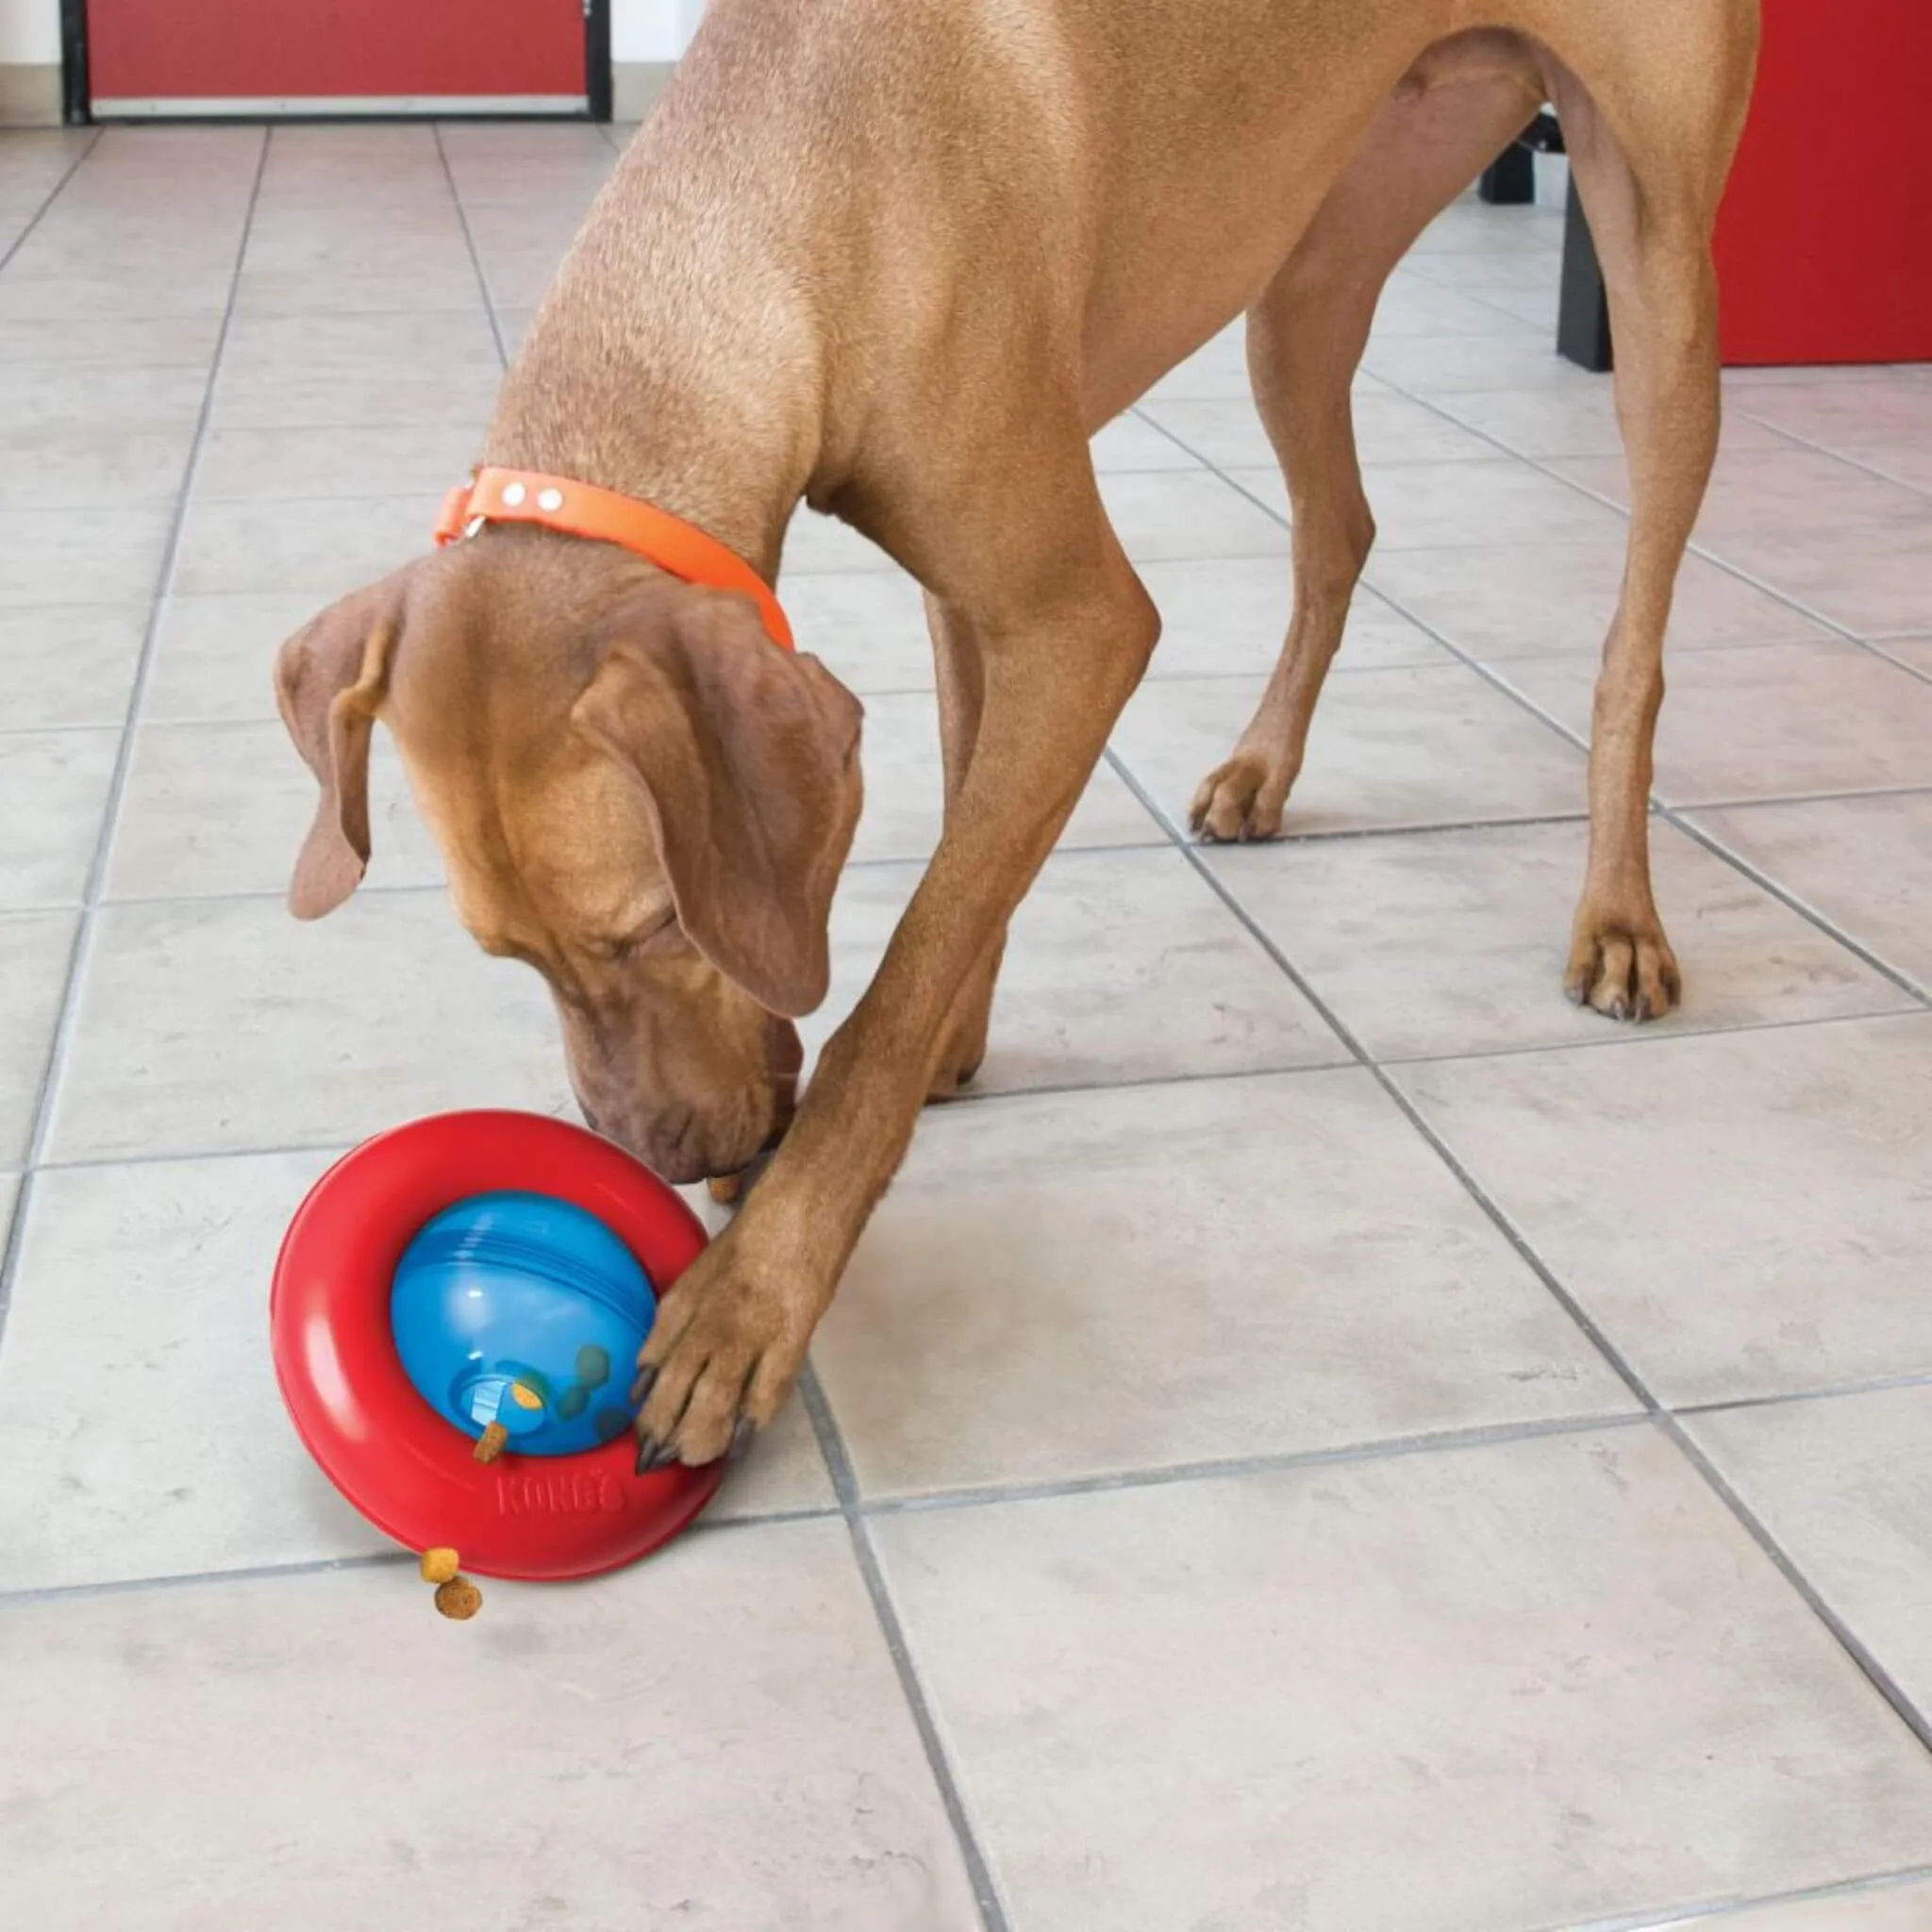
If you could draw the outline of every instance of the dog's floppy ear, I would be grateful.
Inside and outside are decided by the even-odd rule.
[[[679,924],[691,942],[719,971],[774,1013],[795,1018],[820,1005],[829,986],[829,906],[861,810],[858,751],[863,708],[815,658],[782,651],[766,637],[754,605],[737,596],[680,585],[620,634],[572,713],[576,726],[635,774],[649,810]]]
[[[279,712],[321,790],[316,815],[296,860],[288,902],[297,919],[318,919],[346,899],[362,877],[371,851],[368,779],[371,731],[385,691],[402,619],[401,591],[392,579],[351,595],[326,609],[283,645],[275,662],[275,688]]]

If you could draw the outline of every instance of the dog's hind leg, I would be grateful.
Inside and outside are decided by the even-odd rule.
[[[1590,769],[1591,850],[1564,980],[1570,997],[1613,1018],[1641,1020],[1667,1012],[1680,994],[1679,973],[1653,900],[1646,832],[1653,741],[1663,694],[1662,648],[1675,579],[1707,482],[1719,437],[1720,391],[1715,280],[1708,243],[1719,197],[1747,102],[1756,45],[1756,8],[1727,1],[1672,13],[1671,31],[1607,34],[1588,91],[1574,72],[1552,63],[1550,81],[1608,291],[1615,353],[1615,397],[1629,466],[1631,518],[1621,598],[1607,641],[1594,702]]]
[[[1528,123],[1543,96],[1533,53],[1514,36],[1479,33],[1433,50],[1385,106],[1301,242],[1248,316],[1249,362],[1257,403],[1288,483],[1292,510],[1293,608],[1285,644],[1258,708],[1229,759],[1204,779],[1191,806],[1192,829],[1212,841],[1268,839],[1279,833],[1285,802],[1300,771],[1311,717],[1375,531],[1357,464],[1351,408],[1351,385],[1385,279],[1424,226]]]

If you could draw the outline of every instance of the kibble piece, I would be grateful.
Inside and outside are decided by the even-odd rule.
[[[475,1616],[481,1607],[482,1593],[476,1586],[465,1578],[458,1576],[440,1584],[435,1592],[435,1607],[443,1617],[457,1621],[466,1621]]]
[[[491,1422],[475,1443],[473,1452],[474,1459],[480,1463],[492,1463],[502,1453],[508,1441],[508,1428],[499,1422]]]
[[[738,1174],[712,1177],[708,1180],[708,1191],[712,1201],[720,1206],[733,1206],[741,1200],[746,1179],[742,1173]]]
[[[419,1564],[420,1574],[425,1582],[441,1585],[450,1582],[458,1576],[459,1565],[458,1554],[454,1548],[436,1547],[423,1551]]]

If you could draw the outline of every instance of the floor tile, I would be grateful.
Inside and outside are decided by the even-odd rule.
[[[833,1485],[802,1399],[794,1394],[772,1424],[759,1431],[748,1451],[729,1470],[704,1520],[712,1524],[746,1518],[829,1511],[837,1507]]]
[[[942,823],[943,792],[936,699],[928,692],[907,692],[868,698],[860,755],[866,801],[850,857],[856,863],[927,858],[938,844]],[[1104,764],[1097,769],[1059,841],[1062,848],[1159,843],[1166,837],[1115,772]]]
[[[1102,474],[1124,471],[1191,469],[1201,467],[1201,459],[1154,423],[1138,412],[1128,412],[1106,425],[1091,441],[1095,470]]]
[[[116,755],[118,734],[108,729],[54,732],[0,732],[0,824],[7,827],[5,846],[0,848],[0,908],[13,908],[79,903],[94,854]]]
[[[467,315],[476,308],[481,295],[474,265],[466,258],[440,250],[435,270],[413,274],[331,269],[325,260],[292,267],[265,268],[245,265],[234,286],[237,316],[273,315],[431,313]]]
[[[225,383],[249,376],[339,370],[357,375],[413,374],[440,384],[457,374],[501,373],[495,343],[480,294],[463,317],[400,311],[389,314],[237,315],[222,356]]]
[[[1595,385],[1609,387],[1606,378],[1587,373],[1557,355],[1553,340],[1528,332],[1496,336],[1386,338],[1369,344],[1362,366],[1401,391],[1436,399],[1472,391],[1539,389],[1585,390]]]
[[[1932,394],[1912,371],[1791,371],[1778,383],[1727,381],[1728,406],[1785,432],[1829,449],[1849,452],[1898,444],[1920,444],[1932,437]]]
[[[500,368],[479,365],[451,371],[429,382],[412,375],[367,375],[343,372],[267,372],[258,375],[223,374],[217,385],[210,419],[211,427],[323,428],[371,424],[457,425],[480,432],[492,412],[501,380]]]
[[[1454,291],[1399,266],[1385,282],[1374,314],[1371,340],[1375,341],[1393,337],[1442,335],[1516,336],[1524,333],[1521,320],[1489,304]]]
[[[167,598],[159,610],[152,666],[143,694],[142,716],[149,721],[275,718],[273,667],[279,645],[323,608],[327,600],[308,592],[272,594],[229,593]]]
[[[1560,997],[1573,909],[1584,874],[1588,826],[1577,823],[1208,849],[1208,862],[1236,898],[1372,1055],[1381,1059],[1654,1040],[1660,1034],[1820,1020],[1914,1008],[1910,997],[1683,833],[1659,821],[1650,829],[1657,899],[1686,974],[1685,1003],[1674,1014],[1641,1028],[1615,1025]]]
[[[322,604],[381,577],[428,549],[442,497],[425,494],[262,503],[192,503],[185,520],[171,589],[177,594],[307,592]]]
[[[176,427],[139,428],[108,425],[42,426],[11,432],[0,427],[0,461],[8,469],[33,475],[35,504],[42,508],[109,509],[125,507],[173,507],[188,469],[194,443],[194,422],[185,418]]]
[[[1015,919],[1000,978],[990,1052],[973,1092],[1083,1087],[1343,1063],[1351,1058],[1314,1011],[1177,851],[1062,852],[1050,858]],[[919,866],[855,867],[843,880],[833,921],[834,974],[831,994],[807,1029],[811,1045],[827,1037],[865,991],[923,872]]]
[[[1838,625],[1865,637],[1923,631],[1932,625],[1932,547],[1918,529],[1902,534],[1897,526],[1881,524],[1833,527],[1803,541],[1774,536],[1732,535],[1709,543],[1713,555]]]
[[[1139,574],[1162,615],[1162,638],[1147,675],[1151,678],[1226,675],[1267,675],[1280,656],[1290,618],[1294,575],[1284,558],[1269,558],[1182,561],[1146,565]],[[1418,626],[1399,615],[1372,591],[1358,591],[1351,606],[1337,665],[1341,670],[1447,663],[1447,654]]]
[[[107,602],[145,602],[154,593],[171,523],[171,511],[159,505],[149,507],[9,511],[9,543],[0,551],[0,608],[92,605]]]
[[[789,525],[783,547],[783,575],[778,587],[781,598],[789,599],[794,579],[808,574],[900,571],[897,561],[849,525],[802,506]]]
[[[565,1111],[568,1091],[555,1019],[539,975],[486,958],[461,930],[441,892],[363,894],[316,924],[298,924],[275,898],[110,907],[97,918],[75,1037],[58,1099],[51,1158],[67,1161],[347,1143],[410,1115],[475,1105]]]
[[[874,1214],[815,1345],[815,1358],[866,1495],[1046,1481],[1366,1442],[1442,1429],[1628,1410],[1624,1388],[1365,1072],[1352,1069],[965,1104],[929,1113],[892,1190]]]
[[[278,1915],[292,1891],[317,1924],[383,1924],[405,1889],[453,1924],[782,1925],[804,1932],[967,1932],[977,1924],[959,1857],[841,1524],[805,1524],[696,1534],[633,1572],[574,1591],[490,1586],[476,1624],[452,1631],[405,1565],[4,1607],[0,1670],[16,1748],[0,1777],[0,1847],[15,1904],[28,1920],[242,1932]]]
[[[25,1162],[61,1002],[78,919],[75,911],[0,914],[0,1169],[15,1168]]]
[[[307,1456],[281,1406],[262,1327],[269,1282],[286,1224],[332,1153],[42,1172],[27,1214],[0,1365],[0,1523],[5,1525],[7,1588],[33,1589],[306,1561],[385,1551],[394,1547],[341,1500]]]
[[[280,722],[145,725],[136,733],[124,801],[109,858],[105,894],[110,898],[189,898],[208,894],[283,893],[315,810],[318,788]],[[373,849],[366,883],[375,888],[440,885],[445,871],[434,841],[417,814],[399,761],[385,732],[377,733],[372,749],[370,796]]]
[[[519,351],[537,311],[531,307],[499,308],[495,310],[495,320],[507,357],[513,358]]]
[[[258,275],[305,277],[332,271],[351,279],[375,277],[405,285],[420,273],[433,284],[464,279],[473,296],[476,290],[475,266],[453,208],[447,221],[408,232],[330,214],[309,223],[291,220],[256,225],[242,261],[242,279]],[[405,292],[391,299],[386,312],[411,312],[416,307]]]
[[[360,496],[377,489],[385,495],[429,494],[462,482],[476,458],[478,440],[467,426],[457,425],[381,425],[308,430],[216,429],[205,440],[196,466],[193,492],[201,505],[226,499],[284,500]]]
[[[1923,1882],[1747,1908],[1735,1913],[1673,1921],[1654,1928],[1654,1932],[1922,1932],[1932,1921],[1932,1882]]]
[[[1688,1423],[1693,1436],[1809,1582],[1877,1659],[1921,1712],[1932,1711],[1932,1386],[1921,1386],[1702,1415]]]
[[[1125,1932],[1152,1925],[1289,1925],[1305,1932],[1538,1932],[1768,1889],[1790,1889],[1924,1860],[1932,1841],[1932,1766],[1742,1531],[1664,1441],[1633,1430],[1219,1482],[895,1517],[876,1529],[912,1647],[1015,1925]]]
[[[114,316],[13,319],[0,315],[0,362],[29,360],[50,364],[141,366],[177,365],[206,370],[212,361],[221,329],[220,313],[179,316]]]
[[[1307,760],[1289,809],[1285,829],[1293,834],[1405,827],[1572,813],[1584,808],[1582,755],[1463,666],[1335,673],[1327,682],[1312,724]],[[1202,778],[1229,756],[1260,694],[1261,680],[1173,678],[1147,683],[1129,705],[1114,736],[1114,749],[1179,824]]]
[[[57,362],[15,360],[0,364],[0,448],[11,456],[25,452],[68,458],[92,454],[95,437],[111,432],[138,435],[165,434],[192,439],[209,383],[206,370],[167,366],[75,370]]]
[[[94,273],[62,276],[20,276],[9,271],[0,282],[0,319],[10,322],[85,321],[110,316],[142,321],[185,315],[220,319],[227,308],[233,275],[220,272],[176,277],[143,286],[132,276],[113,272],[107,264],[96,264]]]
[[[1698,813],[1694,822],[1726,847],[1895,968],[1932,988],[1932,794],[1907,793],[1742,808]]]
[[[861,571],[787,575],[780,595],[801,649],[817,654],[847,687],[863,698],[874,693],[932,690],[934,681],[932,651],[921,591],[916,582],[900,571]]]
[[[1444,397],[1438,406],[1450,417],[1523,456],[1534,458],[1620,457],[1624,447],[1609,384],[1585,389],[1469,391]],[[1722,443],[1724,450],[1790,449],[1789,439],[1739,411],[1727,411],[1723,420]]]
[[[1473,543],[1451,549],[1371,554],[1367,580],[1417,618],[1472,655],[1490,661],[1562,653],[1600,654],[1617,606],[1624,562],[1624,536],[1620,529],[1593,541],[1566,543]],[[1705,558],[1690,556],[1680,569],[1668,636],[1671,655],[1707,647],[1824,637],[1824,627]]]
[[[1213,399],[1245,401],[1252,409],[1252,391],[1246,357],[1244,322],[1237,321],[1175,366],[1150,388],[1140,406],[1150,413],[1155,406],[1174,400]]]
[[[556,241],[523,249],[497,249],[482,255],[486,287],[492,305],[531,308],[541,302],[555,278],[570,238],[560,234]]]
[[[1290,538],[1280,524],[1224,479],[1203,471],[1112,475],[1100,478],[1102,497],[1114,528],[1128,556],[1137,565],[1188,558],[1287,557]]]
[[[13,728],[113,725],[118,728],[125,719],[148,617],[144,602],[120,605],[55,607],[23,610],[0,608],[0,681],[7,692],[7,724]]]
[[[1847,454],[1858,463],[1882,475],[1923,491],[1932,491],[1932,448],[1917,444],[1902,443],[1886,445],[1862,445]]]
[[[1413,549],[1435,549],[1486,542],[1503,535],[1530,548],[1547,543],[1623,541],[1624,519],[1615,511],[1520,461],[1491,458],[1455,463],[1421,462],[1363,463],[1363,484],[1376,525],[1374,557]],[[1276,471],[1245,469],[1229,472],[1235,481],[1285,510],[1287,489]]]
[[[1357,396],[1352,410],[1357,451],[1363,462],[1424,462],[1495,458],[1495,448],[1436,412],[1407,398],[1387,394]],[[1276,458],[1251,398],[1174,399],[1144,405],[1144,413],[1207,462],[1222,468],[1276,468]]]
[[[1720,455],[1695,525],[1696,540],[1721,553],[1727,537],[1763,538],[1783,535],[1801,542],[1816,541],[1824,532],[1847,525],[1885,525],[1908,542],[1914,530],[1932,538],[1932,499],[1824,452],[1787,445],[1782,448],[1729,448]],[[1552,466],[1560,474],[1620,504],[1628,505],[1629,488],[1625,461],[1619,456],[1565,460]]]
[[[1932,1311],[1923,1289],[1932,1266],[1932,1183],[1921,1151],[1932,1127],[1932,1015],[1650,1041],[1626,1051],[1583,1049],[1402,1067],[1396,1076],[1479,1184],[1667,1403],[1725,1402],[1932,1371]]]
[[[1932,784],[1932,686],[1849,643],[1823,642],[1686,655],[1671,670],[1657,738],[1655,790],[1674,806]],[[1594,668],[1564,659],[1513,661],[1503,670],[1510,684],[1578,735],[1589,733]]]

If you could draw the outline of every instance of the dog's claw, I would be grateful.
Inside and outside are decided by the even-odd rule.
[[[629,1393],[630,1404],[634,1411],[641,1409],[648,1399],[657,1380],[658,1371],[653,1367],[641,1370],[632,1385]]]
[[[735,1423],[725,1458],[729,1462],[737,1462],[747,1453],[757,1434],[757,1424],[749,1416],[741,1416]]]

